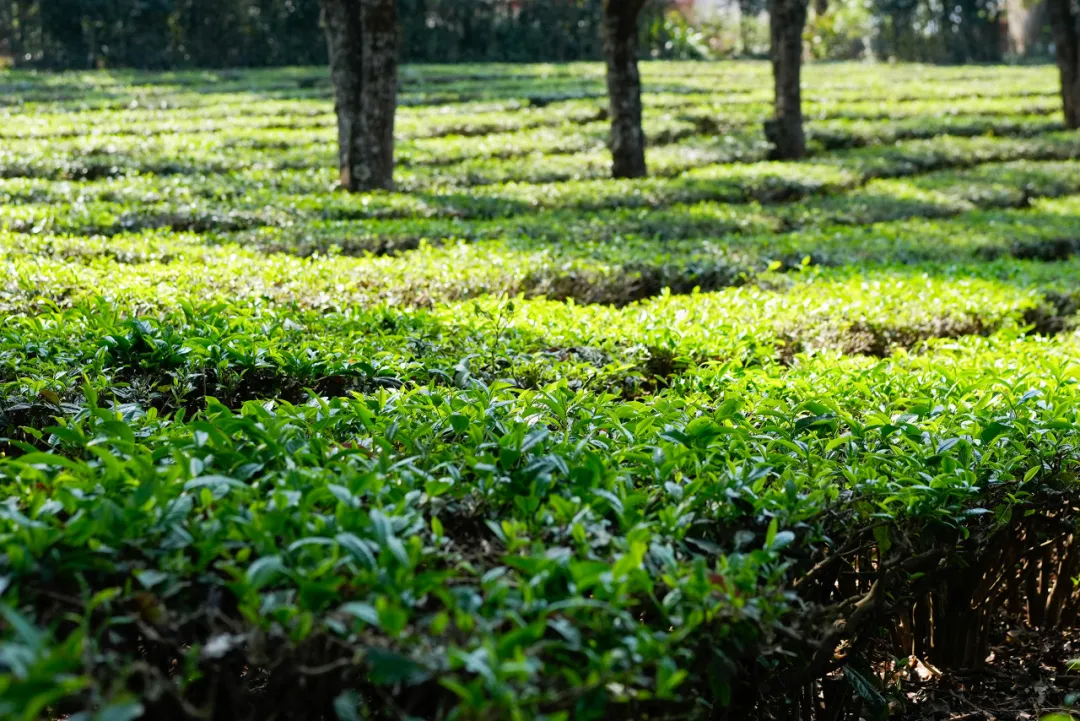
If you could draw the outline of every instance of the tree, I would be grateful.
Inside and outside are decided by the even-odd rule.
[[[773,117],[765,123],[765,135],[773,147],[770,155],[771,159],[797,159],[805,156],[805,137],[803,128],[801,102],[801,68],[803,48],[802,37],[808,15],[808,0],[768,0],[770,31],[770,56],[773,70],[775,94]]]
[[[1048,5],[1053,33],[1056,57],[1061,79],[1061,89],[1066,127],[1073,129],[1080,127],[1080,37],[1077,26],[1078,18],[1072,7],[1071,0],[1049,0]]]
[[[1027,56],[1035,50],[1039,43],[1039,39],[1046,21],[1046,0],[1007,0],[1007,17],[1010,53],[1020,56]]]
[[[765,4],[764,0],[738,0],[739,16],[739,32],[741,52],[744,55],[750,55],[752,50],[750,37],[751,21],[759,15],[765,8]]]
[[[334,91],[338,130],[340,180],[342,187],[352,192],[377,189],[391,189],[393,184],[393,139],[397,78],[397,43],[396,0],[321,0],[322,20],[327,40],[330,70]]]
[[[944,60],[958,64],[973,62],[1000,62],[1003,48],[1001,20],[1005,17],[998,0],[953,0],[940,8],[939,25],[944,37]]]
[[[604,0],[602,30],[611,123],[610,145],[613,158],[612,175],[617,178],[643,177],[647,173],[645,158],[645,139],[641,124],[642,116],[641,85],[637,59],[638,16],[646,0]]]
[[[917,53],[918,37],[914,27],[914,19],[919,6],[919,0],[872,0],[871,11],[878,20],[878,54],[885,58],[909,61],[914,59]]]

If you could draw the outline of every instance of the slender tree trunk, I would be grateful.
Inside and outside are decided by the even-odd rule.
[[[617,178],[633,178],[646,176],[645,143],[642,122],[641,84],[637,60],[637,19],[645,0],[604,0],[603,45],[607,68],[607,83],[611,123],[610,145],[613,158],[612,175]]]
[[[96,28],[96,18],[92,18],[86,25],[85,36],[86,36],[87,64],[88,69],[95,69],[97,66],[97,51]]]
[[[1007,11],[1009,52],[1021,57],[1026,56],[1034,50],[1047,18],[1047,3],[1043,0],[1007,0]]]
[[[36,37],[32,27],[31,14],[33,7],[31,0],[20,0],[18,5],[19,19],[19,31],[20,49],[24,62],[29,55],[34,60],[42,48],[42,34],[39,20]]]
[[[745,2],[739,2],[739,31],[741,48],[743,56],[750,56],[750,15],[749,4]]]
[[[338,126],[340,183],[348,191],[390,189],[393,184],[393,138],[397,77],[397,45],[396,0],[322,0],[322,15],[328,46]]]
[[[11,41],[14,30],[14,24],[11,14],[11,5],[9,0],[0,0],[0,67],[2,67],[2,58],[12,54]]]
[[[1077,18],[1072,9],[1070,0],[1049,0],[1048,5],[1054,37],[1056,58],[1061,80],[1061,89],[1066,127],[1073,129],[1080,127],[1080,35],[1077,28]]]
[[[773,147],[770,157],[774,159],[797,159],[805,156],[805,139],[802,120],[801,99],[801,88],[802,36],[807,17],[808,0],[769,0],[770,32],[770,55],[773,69],[775,92],[774,117],[765,123],[765,135]]]

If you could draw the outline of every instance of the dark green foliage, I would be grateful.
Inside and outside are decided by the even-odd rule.
[[[985,0],[963,0],[949,4],[939,4],[922,0],[873,0],[872,5],[877,27],[873,45],[875,53],[883,57],[909,61],[951,63],[1000,62],[1006,48],[1003,42],[1001,25],[1006,11],[1003,3]]]
[[[319,0],[0,0],[0,57],[11,57],[18,66],[56,68],[131,67],[155,69],[285,66],[326,63],[326,46],[319,25]],[[398,0],[402,59],[409,62],[561,62],[599,59],[602,0]],[[947,5],[921,0],[874,0],[874,22],[868,46],[830,48],[828,55],[849,58],[868,50],[878,57],[941,63],[999,62],[1005,49],[1000,30],[1001,4],[982,0],[965,0]],[[681,5],[670,0],[651,0],[643,11],[639,47],[644,58],[700,58],[680,34],[690,27],[677,13]],[[753,52],[747,37],[765,4],[762,0],[739,0],[741,53]],[[549,102],[542,88],[537,88],[536,103]],[[709,41],[712,28],[706,24],[701,30]]]
[[[319,26],[319,0],[31,0],[27,2],[0,0],[0,55],[10,54],[18,65],[59,68],[130,67],[155,69],[184,67],[256,67],[326,63],[326,44]],[[523,0],[400,0],[398,10],[403,59],[411,62],[520,61],[565,61],[599,58],[601,0]],[[664,54],[668,35],[664,22],[643,22],[643,52]],[[658,0],[647,11],[647,18],[661,18],[668,3]]]

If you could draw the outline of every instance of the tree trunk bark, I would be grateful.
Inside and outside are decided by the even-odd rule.
[[[1080,127],[1080,35],[1077,28],[1077,18],[1072,9],[1070,0],[1047,0],[1054,37],[1056,60],[1059,70],[1066,128],[1075,129]]]
[[[24,56],[27,45],[25,2],[20,2],[13,6],[11,11],[12,27],[10,46],[14,65],[18,66],[22,64],[24,60]]]
[[[1043,0],[1007,0],[1007,15],[1009,52],[1020,57],[1026,56],[1034,50],[1047,18],[1047,3]]]
[[[645,0],[605,0],[602,29],[604,54],[606,59],[611,131],[610,145],[613,159],[612,174],[614,178],[633,178],[646,176],[645,143],[642,122],[641,84],[637,60],[637,19]]]
[[[338,127],[340,180],[342,187],[352,192],[379,189],[390,189],[393,185],[393,139],[397,78],[397,45],[396,0],[321,0],[322,19],[327,39]]]
[[[739,9],[739,36],[742,54],[745,56],[750,56],[750,9],[749,3],[742,0],[738,3]]]
[[[773,118],[765,123],[765,136],[773,147],[770,157],[774,159],[797,159],[805,156],[805,138],[803,128],[801,104],[801,88],[802,36],[806,21],[808,0],[769,0],[770,32],[770,55],[773,69],[775,93]]]

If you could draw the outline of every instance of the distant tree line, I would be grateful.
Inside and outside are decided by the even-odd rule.
[[[128,67],[158,69],[182,67],[261,66],[323,63],[326,59],[325,43],[319,28],[319,0],[0,0],[0,54],[10,55],[18,65],[57,68]]]
[[[327,63],[326,42],[319,23],[321,0],[0,0],[0,56],[13,58],[15,64],[51,68],[124,67],[159,69],[171,68],[302,65]],[[1010,50],[1023,54],[1047,52],[1051,37],[1045,0],[834,0],[841,22],[813,26],[816,57],[840,58],[866,54],[902,60],[957,63],[998,61]],[[396,0],[396,12],[401,62],[563,61],[604,59],[603,28],[610,20],[603,0]],[[690,0],[645,0],[638,24],[635,51],[641,57],[693,57],[693,48],[682,47],[685,24],[674,11],[692,6]],[[732,13],[722,21],[743,38],[742,52],[748,52],[750,29],[766,25],[767,0],[727,0]],[[699,30],[706,36],[716,28],[705,24]]]
[[[12,58],[17,65],[53,68],[126,67],[155,69],[196,67],[273,66],[327,63],[326,43],[320,24],[320,0],[0,0],[0,55]],[[561,62],[602,58],[603,0],[397,0],[397,14],[402,62],[528,61]],[[663,55],[668,39],[662,19],[669,0],[649,0],[641,26],[641,48],[648,55]]]
[[[905,61],[944,63],[999,62],[1009,48],[1006,9],[1000,0],[872,0],[874,28],[872,50],[875,55]]]

